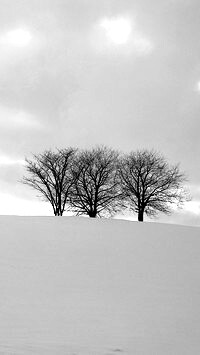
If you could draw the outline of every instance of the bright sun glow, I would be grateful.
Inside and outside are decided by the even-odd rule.
[[[30,32],[24,29],[15,29],[17,30],[13,30],[6,33],[3,39],[4,41],[4,43],[18,47],[23,47],[28,45],[31,40],[32,36],[31,36]]]
[[[200,81],[199,81],[196,86],[196,89],[199,93],[200,91]]]
[[[102,28],[104,28],[106,32],[106,35],[109,40],[115,44],[120,45],[126,43],[129,39],[132,29],[131,23],[129,19],[126,19],[122,17],[117,17],[119,18],[104,18],[101,23]]]

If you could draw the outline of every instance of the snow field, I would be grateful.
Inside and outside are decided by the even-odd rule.
[[[1,287],[0,308],[0,355],[26,354],[53,355],[111,355],[115,354],[132,355],[200,355],[200,228],[187,227],[154,223],[141,223],[118,220],[91,219],[78,217],[14,217],[0,216],[0,283]]]

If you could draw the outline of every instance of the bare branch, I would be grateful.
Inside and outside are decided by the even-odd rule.
[[[53,209],[54,215],[62,215],[65,209],[66,204],[69,200],[69,196],[73,185],[72,166],[72,162],[74,158],[76,151],[72,148],[58,150],[55,152],[50,151],[52,150],[48,150],[41,154],[33,155],[33,159],[26,159],[26,169],[29,176],[23,177],[22,182],[27,185],[38,191],[43,198],[51,204]]]
[[[134,212],[138,213],[138,220],[142,222],[144,213],[150,216],[155,215],[159,212],[167,213],[171,213],[171,207],[174,203],[179,206],[185,201],[187,197],[182,185],[186,180],[186,176],[178,170],[180,165],[170,166],[162,155],[154,151],[143,150],[137,151],[124,156],[121,160],[119,166],[119,172],[121,183],[121,187],[126,203]]]
[[[118,199],[119,195],[119,180],[117,180],[117,170],[116,172],[118,154],[115,151],[105,147],[97,147],[90,150],[82,151],[77,158],[76,165],[74,168],[74,180],[75,182],[74,193],[70,202],[75,212],[79,214],[86,214],[91,217],[95,217],[99,215],[113,214],[119,207]]]

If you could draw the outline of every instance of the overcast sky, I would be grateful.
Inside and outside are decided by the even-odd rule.
[[[181,169],[187,173],[193,199],[182,212],[176,213],[171,217],[163,218],[158,221],[192,224],[200,224],[200,122],[200,4],[199,0],[64,0],[0,0],[0,200],[0,214],[49,214],[51,210],[46,203],[39,203],[35,193],[18,182],[25,171],[23,164],[24,157],[50,148],[71,146],[80,147],[90,147],[100,143],[126,152],[140,148],[153,148],[162,152],[171,163],[180,163]]]

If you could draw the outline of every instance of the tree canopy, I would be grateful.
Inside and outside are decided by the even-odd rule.
[[[143,221],[145,214],[149,216],[154,216],[160,212],[168,214],[172,211],[172,206],[181,206],[183,202],[189,198],[184,188],[184,184],[186,177],[184,173],[180,171],[179,165],[169,165],[165,157],[156,151],[144,149],[133,152],[123,155],[112,149],[104,146],[98,146],[94,148],[82,150],[71,148],[62,149],[55,152],[48,150],[41,154],[33,155],[33,159],[26,159],[26,168],[28,175],[23,178],[23,183],[29,185],[40,193],[40,196],[51,204],[55,216],[62,216],[66,209],[70,210],[79,215],[84,214],[92,217],[112,215],[127,208],[138,214],[138,221]]]
[[[81,151],[78,155],[73,169],[74,185],[73,193],[70,201],[74,211],[78,214],[86,214],[91,217],[99,216],[116,212],[118,206],[119,186],[119,181],[117,175],[117,165],[118,153],[113,150],[106,147],[98,147],[90,150]]]
[[[50,150],[46,150],[43,154],[33,155],[32,159],[26,159],[26,169],[29,176],[23,177],[23,183],[31,187],[39,192],[41,197],[45,200],[50,202],[55,216],[62,216],[65,209],[66,204],[69,199],[69,195],[73,184],[72,169],[72,164],[73,158],[75,154],[75,149],[71,148],[66,149],[58,150],[55,153]]]
[[[185,190],[183,188],[183,184],[186,180],[186,177],[184,173],[180,172],[179,165],[174,165],[170,166],[162,155],[154,151],[143,150],[139,150],[126,155],[121,158],[119,166],[119,171],[121,182],[122,193],[127,203],[132,210],[138,214],[138,220],[143,222],[144,214],[145,213],[149,216],[154,216],[159,212],[170,213],[173,204],[180,206],[187,198]]]

